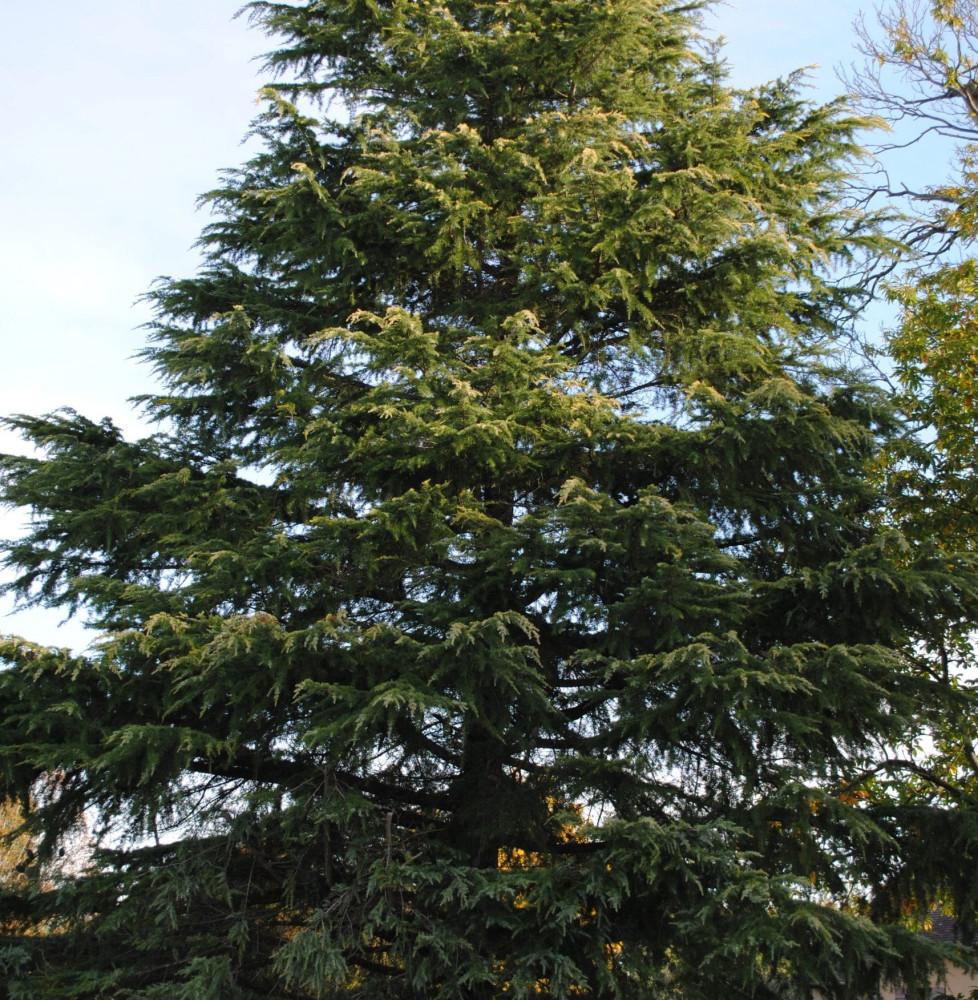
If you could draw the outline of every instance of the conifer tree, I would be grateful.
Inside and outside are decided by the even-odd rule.
[[[37,801],[31,815],[42,866],[84,814],[95,846],[86,869],[23,892],[35,928],[0,941],[9,996],[56,998],[528,998],[862,994],[883,974],[918,980],[948,952],[915,938],[903,912],[949,892],[966,922],[976,909],[974,812],[946,803],[908,805],[862,794],[897,743],[954,697],[904,654],[923,621],[969,612],[971,588],[959,564],[884,527],[868,470],[892,424],[884,401],[832,358],[833,335],[852,298],[828,267],[873,243],[872,226],[839,207],[857,121],[840,104],[806,104],[793,77],[750,92],[732,91],[690,5],[669,0],[310,0],[250,5],[253,18],[278,39],[258,153],[209,197],[217,215],[203,235],[208,260],[194,278],[161,282],[148,356],[162,390],[142,403],[159,430],[141,441],[72,412],[9,419],[42,454],[3,458],[5,501],[34,511],[32,532],[7,546],[19,595],[88,615],[104,638],[85,656],[8,638],[0,674],[0,791],[24,800],[43,775],[58,774],[57,792]]]

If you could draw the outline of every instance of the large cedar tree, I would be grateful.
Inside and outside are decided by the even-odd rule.
[[[889,529],[870,471],[892,421],[884,401],[837,361],[832,348],[855,297],[832,274],[874,241],[871,225],[841,207],[857,121],[841,106],[806,103],[794,78],[738,93],[701,35],[696,5],[663,0],[305,0],[250,5],[254,20],[279,39],[255,156],[212,193],[205,263],[194,278],[161,282],[148,356],[162,389],[142,403],[158,432],[139,441],[71,412],[13,419],[40,457],[4,457],[3,498],[34,511],[32,531],[6,549],[19,595],[86,614],[104,637],[84,656],[8,638],[0,674],[0,792],[30,802],[37,870],[0,913],[0,961],[9,997],[51,1000],[396,998],[400,1000],[774,996],[799,991],[860,993],[882,975],[918,976],[941,955],[913,934],[904,912],[953,895],[964,918],[975,910],[975,813],[960,802],[902,803],[865,792],[898,747],[954,696],[904,654],[929,620],[968,613],[969,587],[958,565]],[[52,881],[52,860],[85,820],[89,861]]]

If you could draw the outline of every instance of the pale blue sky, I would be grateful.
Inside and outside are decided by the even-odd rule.
[[[255,111],[255,94],[261,83],[253,57],[268,48],[268,41],[242,19],[231,20],[239,4],[225,0],[49,0],[45,3],[6,4],[0,15],[0,81],[5,100],[0,159],[0,413],[41,412],[68,405],[96,419],[109,414],[131,432],[138,428],[125,399],[151,387],[147,373],[130,359],[144,341],[138,326],[149,317],[144,305],[133,303],[159,274],[184,275],[194,268],[196,257],[191,247],[205,219],[194,207],[197,196],[213,186],[219,170],[242,160],[241,140]],[[707,22],[727,37],[733,81],[750,85],[813,63],[813,95],[832,97],[841,90],[833,69],[853,59],[852,23],[860,8],[850,0],[740,0],[716,7]],[[41,642],[81,645],[86,641],[74,623],[59,628],[57,616],[33,611],[11,613],[8,602],[0,604],[0,632],[13,632]],[[15,532],[18,519],[0,514],[0,535]],[[20,442],[0,435],[0,451],[18,448]]]

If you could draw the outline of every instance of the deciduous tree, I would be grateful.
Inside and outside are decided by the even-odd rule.
[[[33,531],[7,549],[20,595],[86,613],[105,636],[94,653],[77,656],[10,638],[0,679],[0,776],[12,792],[57,771],[59,790],[33,812],[42,861],[84,810],[95,821],[96,865],[33,899],[34,920],[56,920],[63,933],[23,939],[10,990],[19,997],[450,998],[770,996],[817,986],[825,993],[864,993],[880,974],[918,978],[947,954],[905,926],[904,901],[951,891],[965,917],[975,914],[975,814],[963,804],[881,801],[860,796],[886,751],[954,700],[906,651],[928,622],[972,613],[966,562],[885,527],[870,469],[893,424],[886,402],[831,357],[836,321],[851,301],[828,267],[874,241],[871,225],[840,207],[857,120],[840,104],[808,105],[791,78],[751,92],[732,92],[690,6],[668,0],[343,1],[251,5],[250,11],[281,43],[268,61],[280,78],[256,127],[264,147],[209,197],[218,215],[203,237],[208,262],[194,278],[162,282],[148,357],[163,387],[143,402],[159,431],[138,442],[72,412],[11,419],[43,456],[5,458],[4,498],[34,511]]]
[[[976,428],[975,393],[976,327],[974,309],[976,278],[972,248],[978,232],[978,195],[976,101],[978,90],[978,11],[972,3],[948,0],[925,4],[917,0],[900,0],[878,11],[876,30],[861,21],[859,34],[865,63],[848,81],[869,106],[892,121],[901,144],[925,144],[937,137],[953,142],[947,149],[954,159],[955,174],[949,181],[937,175],[917,191],[890,179],[883,194],[907,200],[913,208],[905,238],[917,255],[912,268],[890,286],[891,296],[900,309],[900,323],[887,339],[904,410],[923,449],[913,452],[898,481],[918,531],[945,536],[956,541],[978,539],[978,502],[974,476]],[[884,165],[890,148],[882,147]]]
[[[904,532],[919,538],[934,539],[947,550],[978,549],[978,478],[976,474],[978,319],[975,308],[978,280],[973,252],[978,229],[978,128],[975,117],[978,88],[978,10],[973,3],[945,0],[927,4],[914,0],[899,0],[880,9],[875,27],[863,20],[859,33],[865,64],[849,81],[872,110],[884,114],[896,128],[896,141],[881,149],[881,162],[890,169],[895,144],[930,146],[941,137],[955,173],[949,178],[934,170],[932,182],[914,189],[890,179],[883,194],[901,200],[909,217],[904,235],[911,252],[909,266],[889,283],[888,292],[899,313],[883,349],[893,372],[897,398],[907,421],[907,433],[891,442],[885,475],[892,490],[892,514]],[[917,651],[939,678],[957,688],[963,699],[925,743],[926,771],[898,791],[913,798],[952,795],[978,796],[978,757],[975,750],[978,693],[974,685],[974,618],[952,616],[932,641],[922,641]]]
[[[28,836],[22,832],[23,820],[22,811],[17,803],[8,799],[0,803],[0,897],[18,887],[23,882],[25,869],[30,859],[31,851]],[[0,929],[7,925],[10,917],[0,910]]]

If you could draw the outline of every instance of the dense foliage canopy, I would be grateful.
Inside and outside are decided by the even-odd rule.
[[[56,998],[369,998],[702,997],[868,992],[880,976],[919,978],[949,951],[915,937],[907,912],[953,897],[966,924],[977,910],[975,811],[964,801],[909,802],[865,794],[876,777],[903,766],[890,751],[955,704],[955,693],[907,655],[933,622],[968,617],[974,604],[967,560],[889,528],[871,470],[894,424],[887,402],[832,357],[833,338],[854,294],[832,279],[832,265],[875,244],[871,224],[840,206],[857,120],[842,105],[810,106],[790,78],[751,92],[732,91],[690,5],[666,0],[310,0],[250,5],[253,18],[281,41],[269,61],[280,77],[256,126],[263,148],[210,196],[217,218],[203,236],[208,262],[194,278],[160,283],[149,357],[162,390],[143,402],[159,432],[138,442],[72,412],[11,418],[41,455],[4,457],[3,498],[34,511],[33,530],[7,548],[18,594],[87,614],[104,638],[85,656],[8,638],[0,650],[0,790],[28,803],[42,873],[85,817],[90,861],[54,879],[34,877],[15,896],[24,920],[0,939],[8,996]]]

